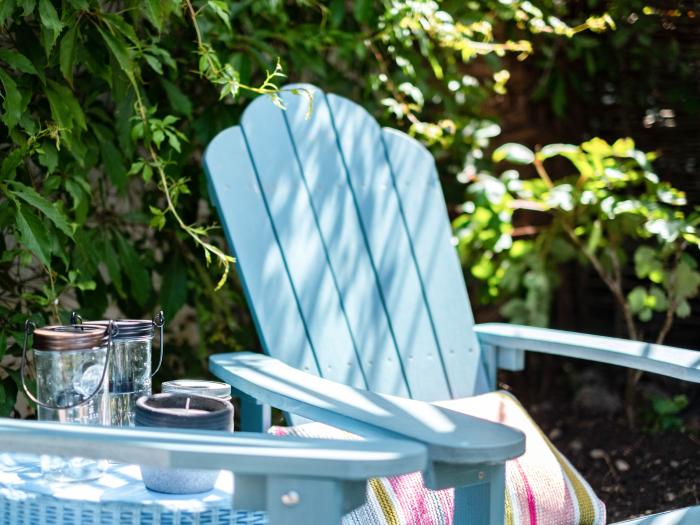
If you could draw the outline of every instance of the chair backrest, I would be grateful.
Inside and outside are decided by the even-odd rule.
[[[418,142],[397,130],[379,127],[373,117],[357,104],[306,84],[286,87],[314,91],[313,111],[307,119],[307,99],[285,90],[282,96],[287,110],[277,109],[267,97],[257,98],[244,112],[240,125],[225,129],[212,140],[203,160],[213,201],[217,207],[265,352],[295,367],[360,388],[428,401],[466,396],[488,388],[480,351],[473,329],[473,319],[432,155]]]

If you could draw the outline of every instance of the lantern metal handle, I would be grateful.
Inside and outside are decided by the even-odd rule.
[[[109,364],[112,345],[112,338],[116,329],[114,322],[110,320],[108,326],[108,335],[107,354],[105,360],[105,364],[97,387],[88,397],[77,403],[67,406],[49,405],[38,400],[31,392],[27,386],[25,380],[25,373],[26,355],[28,336],[36,329],[36,325],[28,319],[25,322],[24,339],[22,357],[20,369],[21,382],[25,395],[32,401],[43,408],[57,410],[65,410],[72,409],[87,403],[97,395],[104,384]]]
[[[154,317],[153,322],[154,327],[159,328],[160,332],[159,337],[160,348],[158,365],[153,373],[152,371],[151,377],[154,377],[161,367],[163,361],[164,349],[164,325],[165,321],[163,312],[162,310]]]

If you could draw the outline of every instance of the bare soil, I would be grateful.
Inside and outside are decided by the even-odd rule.
[[[588,481],[607,508],[609,523],[675,508],[700,504],[700,389],[695,385],[663,379],[649,374],[645,375],[639,386],[636,404],[637,424],[632,429],[625,415],[621,394],[624,390],[624,369],[608,366],[587,366],[581,361],[528,355],[528,367],[524,373],[505,373],[500,376],[502,388],[510,389],[521,401],[553,442],[570,460]],[[653,395],[685,395],[689,401],[688,407],[678,414],[683,428],[651,433],[650,418],[656,417],[649,400]]]

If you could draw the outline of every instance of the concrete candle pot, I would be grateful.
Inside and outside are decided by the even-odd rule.
[[[163,427],[233,432],[233,408],[230,402],[212,397],[183,394],[165,393],[142,397],[137,401],[135,413],[135,425],[145,427]],[[204,492],[212,489],[220,472],[216,470],[182,469],[167,469],[141,466],[142,479],[147,488],[155,491],[174,494],[184,494]]]

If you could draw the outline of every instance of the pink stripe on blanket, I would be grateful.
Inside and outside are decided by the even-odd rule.
[[[510,462],[516,465],[523,481],[526,493],[529,515],[530,521],[530,525],[537,525],[537,516],[536,505],[534,497],[532,490],[528,481],[527,475],[522,467],[519,459],[515,459]]]
[[[399,477],[392,477],[388,478],[391,487],[397,496],[397,500],[401,508],[403,516],[407,518],[406,525],[440,525],[434,521],[429,509],[426,504],[427,491],[423,485],[422,474],[414,473]]]

